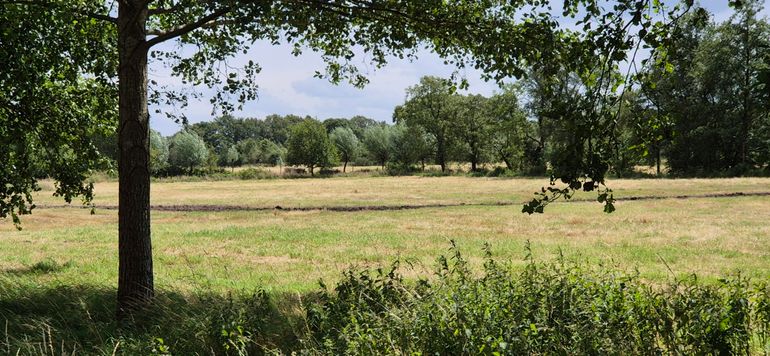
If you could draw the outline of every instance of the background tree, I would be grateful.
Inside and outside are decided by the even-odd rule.
[[[240,155],[236,147],[237,146],[232,145],[228,150],[225,159],[228,164],[232,169],[234,172],[234,167],[239,164],[240,160]]]
[[[258,162],[269,165],[276,165],[285,160],[286,153],[286,149],[282,146],[270,140],[266,139],[262,139],[258,141],[258,147],[259,151]]]
[[[520,106],[519,100],[515,88],[511,86],[505,86],[502,92],[497,93],[490,98],[487,103],[486,114],[489,115],[490,121],[491,138],[489,142],[493,157],[499,162],[504,162],[508,170],[518,170],[523,168],[523,164],[525,152],[526,138],[528,130],[528,124],[524,110]]]
[[[395,124],[391,130],[390,143],[390,161],[394,164],[396,168],[408,172],[415,163],[422,162],[422,170],[424,170],[425,162],[431,155],[432,147],[425,132],[419,127],[414,126],[410,127],[403,124]]]
[[[672,32],[673,47],[666,54],[669,68],[651,65],[643,73],[642,92],[648,108],[655,113],[640,131],[652,145],[657,141],[667,147],[664,154],[673,173],[679,175],[740,174],[754,167],[759,167],[768,162],[761,158],[764,151],[762,127],[768,111],[762,103],[761,77],[762,59],[770,47],[770,31],[766,20],[756,18],[756,13],[761,6],[758,1],[746,2],[729,20],[720,24],[714,23],[705,10],[699,9],[684,18]]]
[[[268,115],[264,120],[266,127],[266,137],[277,144],[285,145],[290,134],[290,128],[295,125],[309,118],[308,116],[304,118],[296,115],[289,115],[283,116],[272,114],[274,115]]]
[[[346,127],[337,127],[331,132],[330,137],[336,147],[339,154],[339,157],[343,164],[343,172],[346,172],[347,163],[355,160],[360,148],[360,144],[358,139],[355,135],[352,130]]]
[[[155,130],[150,130],[150,168],[153,174],[157,174],[161,171],[167,168],[169,157],[169,147],[168,140]]]
[[[323,124],[313,119],[306,119],[301,122],[291,127],[289,136],[287,142],[287,154],[286,163],[290,165],[305,165],[313,176],[315,167],[330,167],[336,162],[337,158],[336,150],[327,133]]]
[[[389,126],[383,125],[381,126],[374,126],[367,129],[364,133],[363,145],[366,149],[367,153],[372,160],[376,162],[384,169],[388,161],[389,161],[392,150],[391,146],[392,142],[391,138],[392,134],[392,128]]]
[[[209,147],[213,148],[220,158],[223,165],[228,165],[226,161],[227,152],[231,146],[240,142],[247,140],[256,140],[267,136],[267,125],[265,121],[252,118],[237,118],[230,115],[217,116],[212,122],[200,122],[189,126],[189,129],[197,133]]]
[[[192,175],[195,167],[203,165],[207,160],[209,156],[209,151],[204,141],[192,131],[183,130],[171,137],[169,144],[169,163],[174,166],[188,169],[188,174]]]
[[[454,112],[454,120],[451,121],[451,133],[456,139],[463,159],[471,164],[471,171],[476,173],[479,164],[487,161],[489,157],[489,145],[492,133],[491,118],[487,110],[487,98],[480,95],[475,95],[461,96],[457,95],[453,97],[452,103],[455,107]]]
[[[348,119],[344,118],[328,118],[323,121],[324,126],[326,127],[327,131],[330,135],[335,129],[340,128],[349,128],[350,126],[350,122]]]
[[[448,158],[448,149],[451,143],[450,127],[454,114],[451,101],[454,90],[453,84],[448,80],[436,77],[425,76],[421,78],[419,84],[408,88],[406,103],[396,108],[393,117],[395,122],[402,122],[409,126],[416,126],[420,127],[435,138],[434,157],[444,173],[446,169]]]
[[[246,164],[255,164],[260,162],[262,152],[260,146],[258,139],[250,138],[236,143],[236,147],[239,153],[240,161]]]
[[[363,140],[365,131],[370,127],[379,126],[383,124],[383,123],[377,121],[360,115],[356,115],[351,118],[348,122],[348,126],[354,133],[359,140],[360,143]]]

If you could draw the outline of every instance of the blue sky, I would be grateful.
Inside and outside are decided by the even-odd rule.
[[[362,115],[381,121],[390,121],[394,107],[404,102],[406,88],[416,84],[421,76],[430,75],[447,77],[453,72],[454,67],[444,65],[439,57],[427,51],[421,51],[417,60],[411,62],[397,59],[390,60],[387,66],[376,70],[362,59],[358,61],[359,68],[371,81],[364,89],[358,89],[346,84],[335,85],[314,77],[315,71],[325,68],[319,55],[308,51],[297,58],[291,54],[292,46],[284,45],[273,46],[265,42],[256,44],[249,52],[233,59],[232,63],[244,63],[251,59],[260,64],[262,71],[258,76],[259,98],[247,104],[243,110],[233,113],[239,117],[253,117],[262,118],[270,114],[284,114],[308,115],[322,120],[331,117],[349,117]],[[203,100],[191,102],[183,111],[191,123],[212,120],[212,108],[208,101],[207,91],[201,89]],[[459,73],[466,77],[470,84],[467,92],[491,95],[497,88],[495,84],[484,82],[477,71],[470,69]],[[733,11],[727,7],[727,0],[710,0],[700,2],[714,14],[715,20],[720,21],[728,18]],[[180,125],[155,113],[151,119],[151,126],[165,135],[170,135],[180,129]],[[158,63],[151,66],[150,78],[160,83],[176,87],[178,79],[170,76]],[[769,12],[766,8],[763,13],[766,17]]]

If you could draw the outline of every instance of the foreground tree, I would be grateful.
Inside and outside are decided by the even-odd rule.
[[[16,136],[28,132],[25,124],[46,115],[46,109],[27,111],[26,107],[41,108],[41,103],[66,102],[74,106],[72,112],[105,105],[116,98],[112,79],[118,78],[119,116],[119,259],[118,310],[121,315],[153,298],[152,254],[150,234],[149,185],[149,121],[148,100],[170,102],[186,99],[186,94],[155,90],[148,96],[148,57],[163,61],[184,83],[201,84],[219,89],[211,102],[226,112],[257,96],[256,75],[261,68],[251,60],[241,71],[218,65],[230,56],[244,51],[256,40],[293,43],[296,54],[307,48],[320,52],[327,65],[325,76],[335,82],[346,79],[359,86],[367,81],[351,63],[357,47],[379,68],[391,57],[413,57],[416,49],[426,47],[460,68],[467,63],[483,70],[496,80],[523,74],[527,63],[538,63],[548,68],[548,61],[566,61],[576,72],[595,67],[610,68],[643,40],[659,47],[664,27],[646,15],[650,8],[661,12],[659,0],[620,0],[609,10],[603,11],[596,0],[566,1],[562,14],[573,17],[580,15],[583,32],[560,29],[546,2],[531,0],[521,2],[464,0],[448,2],[404,1],[326,1],[308,0],[263,2],[230,0],[201,1],[189,0],[119,0],[116,18],[112,3],[99,0],[2,0],[2,49],[11,60],[2,79],[1,109],[6,147],[31,147],[30,143]],[[25,172],[24,150],[15,148],[0,152],[19,163],[2,185],[2,216],[29,212],[34,185]],[[71,170],[63,164],[51,169],[62,185],[60,193],[66,197],[82,194],[88,199],[93,191],[84,182],[88,168]],[[54,126],[49,128],[61,142],[74,136],[70,127]],[[185,52],[175,48],[160,50],[155,46],[170,40],[197,50]],[[67,86],[46,85],[66,71]],[[76,121],[77,129],[99,127],[92,121]],[[41,96],[27,90],[36,85],[50,91]],[[22,61],[12,51],[26,47]],[[82,80],[98,83],[90,87],[78,83]],[[97,161],[85,153],[82,162]],[[574,187],[575,175],[564,178]],[[82,91],[73,88],[88,90],[82,101],[78,98]],[[585,173],[591,175],[596,171],[588,166]],[[62,172],[78,172],[69,177]]]

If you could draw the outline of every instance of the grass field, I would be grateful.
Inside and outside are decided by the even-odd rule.
[[[300,211],[154,212],[152,216],[156,280],[157,288],[184,292],[202,289],[218,291],[264,288],[278,292],[304,292],[315,288],[320,277],[328,282],[336,280],[342,270],[352,265],[371,267],[389,264],[397,256],[414,265],[410,273],[423,275],[434,269],[436,256],[445,252],[453,239],[472,262],[480,260],[485,241],[491,244],[495,255],[523,264],[525,242],[530,241],[536,259],[550,259],[561,251],[566,257],[632,270],[637,268],[644,279],[662,283],[673,274],[680,276],[695,273],[707,280],[738,273],[753,277],[770,278],[770,196],[618,201],[618,211],[609,215],[602,213],[600,204],[590,201],[552,204],[543,215],[521,215],[519,206],[488,206],[471,204],[526,201],[545,181],[541,179],[497,179],[458,177],[364,177],[360,178],[297,179],[282,180],[154,183],[152,193],[152,204],[185,205],[215,204],[255,207],[303,207],[450,204],[470,204],[465,206],[406,210],[341,212],[320,210]],[[58,207],[62,202],[50,196],[54,185],[43,181],[44,190],[36,196],[38,204],[50,206],[36,209],[32,215],[23,217],[23,231],[16,231],[10,221],[0,223],[0,273],[22,284],[42,284],[115,286],[117,277],[117,211],[97,207],[117,205],[117,183],[111,182],[96,183],[96,215],[90,215],[90,210]],[[678,180],[617,180],[609,183],[618,196],[665,196],[770,191],[770,179],[748,178],[740,179]],[[593,199],[593,193],[581,193],[577,198]]]

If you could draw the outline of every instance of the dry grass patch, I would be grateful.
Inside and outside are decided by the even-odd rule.
[[[413,276],[432,269],[437,255],[448,252],[449,240],[455,240],[471,261],[479,261],[483,244],[489,241],[496,255],[521,265],[527,240],[537,258],[549,259],[561,252],[569,257],[629,269],[638,268],[643,277],[657,282],[667,279],[669,266],[678,276],[694,273],[711,280],[739,271],[754,277],[770,278],[770,197],[738,197],[730,198],[675,199],[617,202],[618,211],[609,215],[602,213],[600,204],[589,202],[553,204],[544,215],[522,215],[519,206],[464,206],[394,211],[363,211],[357,212],[301,211],[153,212],[153,236],[158,286],[193,291],[199,284],[219,290],[266,287],[280,292],[313,289],[318,279],[335,280],[341,270],[353,265],[372,267],[389,264],[396,257],[416,265]],[[298,206],[381,205],[473,203],[523,199],[544,182],[539,179],[492,179],[457,177],[426,178],[414,177],[361,178],[177,183],[154,183],[153,203],[267,205]],[[6,269],[29,266],[49,257],[62,263],[73,260],[74,266],[50,274],[24,277],[43,283],[51,279],[113,285],[116,278],[117,213],[99,208],[93,217],[86,209],[37,209],[33,215],[24,217],[25,230],[18,232],[8,223],[0,228],[0,265]],[[770,179],[751,178],[747,179],[613,181],[613,186],[620,195],[691,194],[768,190]],[[98,183],[96,192],[107,198],[118,185],[114,183]]]
[[[548,182],[542,178],[520,179],[453,177],[349,177],[345,178],[257,180],[253,181],[163,182],[152,183],[151,204],[166,205],[239,205],[257,207],[298,207],[395,205],[462,204],[506,202],[522,202],[531,198],[533,193]],[[729,179],[665,179],[613,180],[608,183],[617,197],[632,196],[662,196],[716,194],[738,192],[770,192],[770,178],[733,178]],[[95,184],[95,205],[112,206],[117,205],[118,182],[100,182]],[[60,205],[62,201],[51,196],[50,190],[36,194],[35,199],[39,204]],[[595,199],[595,193],[578,193],[576,198]]]

